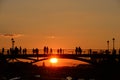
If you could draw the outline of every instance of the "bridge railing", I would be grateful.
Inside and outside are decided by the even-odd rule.
[[[62,54],[75,54],[75,49],[62,49]],[[107,50],[103,49],[92,49],[92,53],[100,54],[102,54],[100,53],[105,54],[105,51]],[[89,54],[90,53],[90,49],[82,49],[82,54]],[[27,54],[33,54],[33,53],[32,49],[27,49]],[[52,54],[58,54],[58,53],[57,49],[53,49],[52,52]],[[44,50],[43,49],[39,49],[39,54],[44,54]],[[9,53],[7,51],[10,49],[5,49],[4,51],[4,55],[5,54]],[[119,54],[119,49],[116,49],[116,54]],[[110,54],[112,54],[112,49],[109,50]],[[2,53],[2,49],[0,49],[0,53]],[[48,54],[50,54],[51,53],[49,49]],[[21,50],[21,55],[23,53]]]

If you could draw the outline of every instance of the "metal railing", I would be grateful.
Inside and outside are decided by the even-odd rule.
[[[75,49],[62,49],[62,54],[75,54],[75,52],[76,54]],[[105,54],[106,49],[91,49],[92,51],[92,53],[103,54]],[[90,53],[90,49],[82,49],[82,54],[89,54]],[[32,49],[27,49],[27,54],[33,54],[33,53]],[[57,49],[53,49],[52,52],[52,54],[58,54]],[[39,54],[44,54],[44,50],[43,49],[39,49]],[[4,52],[4,54],[7,54],[9,49],[5,49]],[[116,54],[120,54],[119,51],[119,49],[116,49]],[[112,54],[112,49],[109,50],[110,54]],[[2,53],[2,49],[0,49],[0,53]],[[48,54],[51,53],[49,49]],[[21,50],[21,55],[23,53]]]

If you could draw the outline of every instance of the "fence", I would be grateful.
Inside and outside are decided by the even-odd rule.
[[[62,49],[62,53],[65,54],[75,54],[75,49]],[[96,53],[101,54],[99,53],[105,54],[105,49],[92,49],[92,53]],[[82,49],[82,54],[89,54],[90,50],[91,49]],[[27,49],[27,54],[33,54],[33,50],[31,49]],[[52,53],[55,54],[59,53],[58,52],[57,50],[59,49],[52,49]],[[43,49],[39,49],[39,54],[44,54],[44,50]],[[5,49],[4,52],[4,54],[7,54],[7,50],[8,50],[10,49]],[[116,54],[119,54],[119,49],[116,49]],[[108,50],[110,51],[110,54],[112,54],[112,49]],[[0,53],[2,53],[2,49],[0,49]],[[50,49],[48,52],[49,55],[50,51]]]

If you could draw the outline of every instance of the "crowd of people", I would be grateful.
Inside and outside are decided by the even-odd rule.
[[[6,55],[13,55],[11,54],[15,55],[16,53],[16,55],[19,54],[27,54],[27,49],[25,48],[22,49],[21,47],[17,48],[19,47],[17,47],[13,48],[7,49],[6,53],[8,54]],[[6,49],[2,48],[1,54],[5,54],[5,50]]]
[[[13,55],[14,54],[19,55],[17,54],[22,55],[31,54],[31,51],[29,51],[30,49],[29,50],[26,48],[22,48],[21,46],[19,47],[16,46],[16,47],[8,49],[2,48],[0,54],[2,54]],[[48,48],[48,46],[44,46],[43,51],[40,51],[40,49],[36,48],[33,48],[32,50],[32,54],[36,55],[34,54],[38,55],[39,53],[39,52],[41,53],[40,54],[42,54],[42,53],[43,52],[43,54],[52,54],[54,53],[54,50],[52,48]],[[60,48],[55,51],[58,53],[59,54],[63,54],[64,53],[64,49]]]
[[[49,48],[48,46],[44,46],[43,49],[43,51],[41,51],[41,50],[37,48],[33,48],[32,50],[32,54],[53,54],[57,52],[57,54],[64,54],[65,51],[66,53],[65,49],[60,48],[56,49]],[[16,54],[22,54],[20,55],[24,54],[23,55],[27,54],[31,54],[31,50],[30,52],[27,48],[22,48],[21,46],[19,47],[16,46],[16,47],[8,49],[2,48],[0,52],[2,54],[8,54],[9,55],[14,54],[18,55]],[[71,51],[72,54],[77,54],[75,55],[79,54],[83,54],[86,53],[90,54],[94,54],[95,52],[98,53],[98,51],[95,51],[91,49],[87,49],[89,50],[87,52],[83,52],[85,51],[80,48],[82,47],[75,47],[74,51]],[[116,50],[116,49],[111,50],[113,51],[107,50],[101,50],[100,49],[99,54],[101,53],[102,54],[113,54],[116,55],[114,54],[119,53],[120,55],[120,48],[117,52]]]
[[[90,53],[90,57],[93,62],[102,61],[100,60],[105,61],[111,61],[115,62],[116,61],[116,57],[120,62],[120,48],[117,52],[116,49],[111,50],[113,51],[108,50],[100,51],[99,53],[94,51],[91,49],[89,49],[88,52],[89,55]],[[30,53],[29,53],[27,48],[22,48],[21,45],[18,49],[18,47],[11,48],[6,50],[7,49],[2,48],[0,54],[0,58],[2,54],[3,55],[7,53],[7,55],[12,55],[13,59],[14,58],[18,55],[23,55],[32,54]],[[44,46],[43,49],[43,53],[39,50],[41,49],[35,48],[32,49],[32,53],[33,55],[37,55],[38,56],[40,54],[54,54],[55,51],[51,48],[47,47],[49,46]],[[82,49],[80,48],[82,47],[77,47],[74,49],[74,53],[75,55],[79,55],[84,54]],[[65,54],[64,51],[64,49],[60,48],[56,50],[57,54]],[[103,57],[98,57],[98,54],[101,56]],[[106,55],[103,55],[104,54]]]
[[[82,50],[81,47],[76,47],[75,52],[77,54],[82,54]]]

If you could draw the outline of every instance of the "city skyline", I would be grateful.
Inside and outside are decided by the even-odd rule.
[[[120,48],[120,35],[119,37],[120,31],[119,33],[120,27],[120,22],[119,24],[120,18],[120,2],[117,0],[88,0],[62,0],[58,1],[54,0],[49,1],[49,0],[44,1],[34,0],[36,1],[28,0],[23,0],[25,1],[17,0],[1,0],[0,3],[0,44],[1,49],[3,47],[7,48],[11,47],[11,38],[13,37],[15,40],[15,45],[19,47],[20,46],[30,48],[35,48],[33,47],[42,48],[45,46],[49,46],[51,48],[76,48],[74,47],[79,46],[82,48],[101,48],[106,49],[107,47],[107,42],[109,39],[109,45],[112,50],[113,44],[113,40],[111,39],[115,38],[115,48]]]

